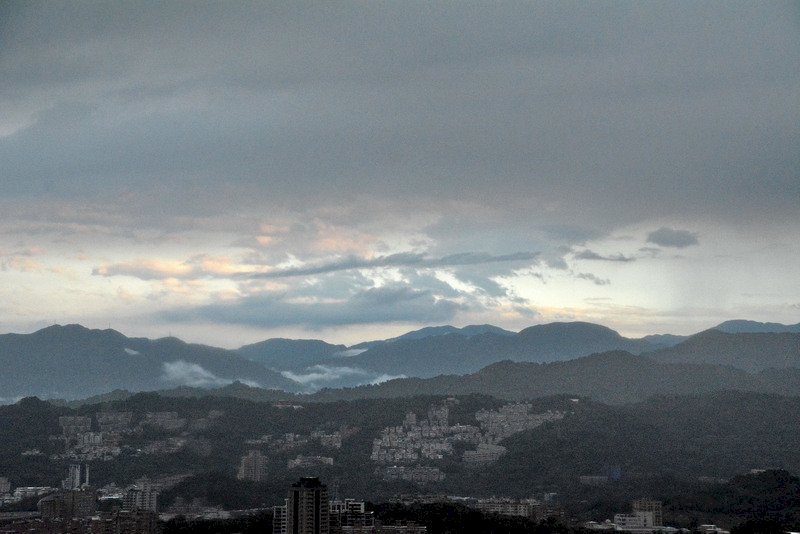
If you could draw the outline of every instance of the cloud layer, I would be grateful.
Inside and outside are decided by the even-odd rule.
[[[311,392],[327,386],[340,387],[351,387],[368,384],[377,384],[399,378],[406,378],[406,375],[392,375],[376,373],[355,367],[340,366],[315,365],[308,368],[305,373],[296,373],[289,371],[285,371],[280,374],[298,383]]]
[[[160,379],[172,385],[182,385],[194,387],[220,387],[231,383],[237,380],[221,378],[215,375],[198,364],[187,362],[183,360],[178,360],[171,362],[166,362],[162,364],[163,372]],[[253,387],[260,387],[259,383],[249,380],[244,380],[238,379],[238,381]]]
[[[211,343],[233,346],[268,335],[324,333],[353,341],[427,323],[493,322],[514,329],[533,321],[591,319],[637,334],[660,328],[685,334],[736,316],[792,322],[800,296],[794,280],[800,256],[794,237],[800,230],[800,18],[794,4],[741,2],[592,4],[583,2],[476,4],[445,2],[161,4],[157,5],[33,2],[4,3],[0,8],[0,107],[0,162],[0,293],[5,329],[30,330],[51,320],[104,325],[110,316],[142,335],[177,331]]]
[[[698,235],[692,232],[684,230],[678,230],[666,227],[662,227],[647,234],[647,242],[665,247],[682,248],[699,244]]]

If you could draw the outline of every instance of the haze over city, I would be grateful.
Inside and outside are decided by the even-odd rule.
[[[114,328],[130,336],[174,336],[230,348],[271,337],[311,337],[341,343],[387,338],[424,325],[489,323],[515,331],[533,324],[577,320],[601,323],[631,337],[657,333],[691,334],[735,317],[795,324],[800,313],[800,69],[800,10],[797,3],[678,2],[616,3],[202,3],[182,4],[7,2],[0,5],[0,277],[0,332],[29,332],[54,323]]]

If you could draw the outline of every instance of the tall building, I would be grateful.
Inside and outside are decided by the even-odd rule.
[[[286,499],[284,505],[280,506],[273,506],[273,534],[287,534],[287,517],[288,499]]]
[[[62,480],[62,488],[68,490],[75,490],[80,489],[85,486],[89,486],[89,469],[88,465],[72,464],[69,467],[68,475],[66,479]]]
[[[38,502],[37,506],[43,519],[68,518],[82,518],[90,516],[95,513],[96,507],[97,496],[95,491],[88,488],[77,490],[62,490],[59,492],[45,497]]]
[[[127,511],[146,510],[157,512],[157,508],[158,488],[152,484],[146,476],[136,481],[136,484],[127,490],[123,498],[123,510]]]
[[[242,457],[240,462],[240,466],[236,477],[240,480],[262,481],[266,479],[267,472],[266,470],[268,458],[257,450],[250,450],[248,454]]]
[[[370,527],[374,527],[375,523],[373,512],[367,512],[363,501],[357,501],[354,499],[345,499],[345,501],[337,500],[330,501],[329,512],[329,530],[330,534],[343,534],[352,532],[371,531]]]
[[[292,484],[288,493],[286,518],[287,534],[329,534],[329,506],[327,486],[321,483],[317,477],[305,477]]]

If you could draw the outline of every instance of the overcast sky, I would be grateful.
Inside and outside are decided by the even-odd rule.
[[[549,2],[1,2],[0,14],[0,331],[28,332],[52,323],[77,323],[151,337],[173,334],[188,340],[232,347],[270,337],[311,337],[346,343],[389,337],[423,325],[491,323],[513,330],[555,320],[589,320],[634,336],[652,333],[693,333],[734,317],[796,324],[800,311],[800,4],[785,2],[565,2]]]

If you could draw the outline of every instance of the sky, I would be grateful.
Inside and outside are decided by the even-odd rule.
[[[512,330],[554,321],[590,320],[631,336],[659,333],[690,334],[734,318],[791,323],[800,321],[800,8],[799,2],[414,2],[0,2],[0,332],[30,332],[53,323],[115,328],[129,336],[174,337],[231,348],[271,337],[314,338],[345,344],[394,336],[425,325],[490,323]]]

